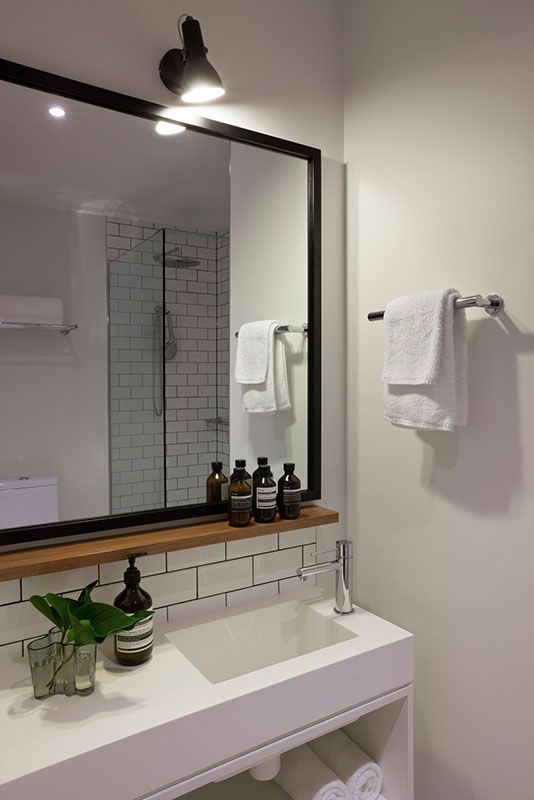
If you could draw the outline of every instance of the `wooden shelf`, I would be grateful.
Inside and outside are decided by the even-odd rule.
[[[254,523],[244,528],[231,528],[226,520],[213,522],[199,523],[178,527],[114,535],[93,539],[0,553],[0,581],[26,577],[127,559],[128,553],[139,552],[154,554],[249,538],[272,533],[282,533],[305,528],[335,523],[339,521],[339,513],[316,505],[302,508],[300,517],[296,520],[277,520],[273,523],[262,524]]]

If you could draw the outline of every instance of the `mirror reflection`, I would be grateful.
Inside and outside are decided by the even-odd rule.
[[[213,461],[222,462],[222,470],[229,478],[235,458],[244,458],[251,473],[259,456],[268,457],[275,479],[283,473],[283,462],[294,461],[304,489],[307,481],[307,166],[304,160],[168,125],[156,130],[156,123],[2,82],[0,101],[9,110],[0,129],[0,312],[0,527],[6,528],[207,503],[206,484]],[[235,381],[237,333],[244,323],[269,320],[290,326],[275,333],[283,354],[287,400],[271,406],[255,396],[256,387]]]

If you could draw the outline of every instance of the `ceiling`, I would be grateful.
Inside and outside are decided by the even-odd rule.
[[[80,103],[0,81],[0,106],[2,110],[2,124],[0,128],[0,201],[52,207],[168,225],[191,227],[205,231],[224,231],[229,229],[230,183],[229,169],[230,143],[205,134],[187,131],[171,136],[157,135],[152,121]],[[54,119],[48,112],[48,107],[59,104],[67,112],[62,119]]]

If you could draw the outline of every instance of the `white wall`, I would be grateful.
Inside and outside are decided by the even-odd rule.
[[[357,531],[357,590],[360,603],[416,633],[417,800],[475,800],[534,796],[534,706],[530,689],[534,672],[534,639],[532,632],[534,541],[534,267],[534,96],[531,89],[534,70],[534,4],[515,0],[505,3],[494,0],[402,0],[396,3],[359,0],[347,3],[347,71],[346,142],[348,201],[348,262],[349,470],[350,526]],[[468,311],[470,418],[467,428],[457,433],[419,434],[390,426],[383,420],[380,375],[383,353],[382,323],[367,323],[366,314],[398,295],[454,285],[466,294],[497,291],[505,297],[507,312],[496,321],[475,310]]]
[[[60,520],[109,514],[107,367],[107,317],[105,227],[105,218],[50,209],[0,203],[0,293],[59,297],[63,300],[65,321],[79,324],[79,330],[65,337],[57,333],[1,333],[0,341],[0,476],[5,477],[53,473],[59,477]]]
[[[284,461],[294,461],[303,486],[307,488],[307,436],[308,430],[307,401],[307,340],[303,334],[286,334],[284,339],[291,409],[271,414],[246,413],[242,409],[242,390],[233,379],[237,340],[234,335],[243,323],[263,319],[277,319],[283,323],[300,324],[308,320],[307,300],[307,161],[239,144],[232,143],[231,153],[230,340],[230,437],[232,464],[234,458],[245,458],[250,472],[256,468],[256,456],[267,455],[275,478],[282,476]]]

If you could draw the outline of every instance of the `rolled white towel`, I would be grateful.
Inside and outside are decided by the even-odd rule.
[[[23,296],[0,294],[0,322],[46,324],[56,324],[61,325],[63,321],[63,304],[61,299],[56,297],[45,297]]]
[[[379,766],[354,742],[342,730],[338,730],[310,742],[310,746],[314,753],[338,775],[347,787],[349,800],[378,800],[382,789],[382,772]]]
[[[308,745],[303,745],[282,755],[282,762],[280,771],[274,780],[293,800],[348,800],[347,788],[340,779],[312,750]]]

